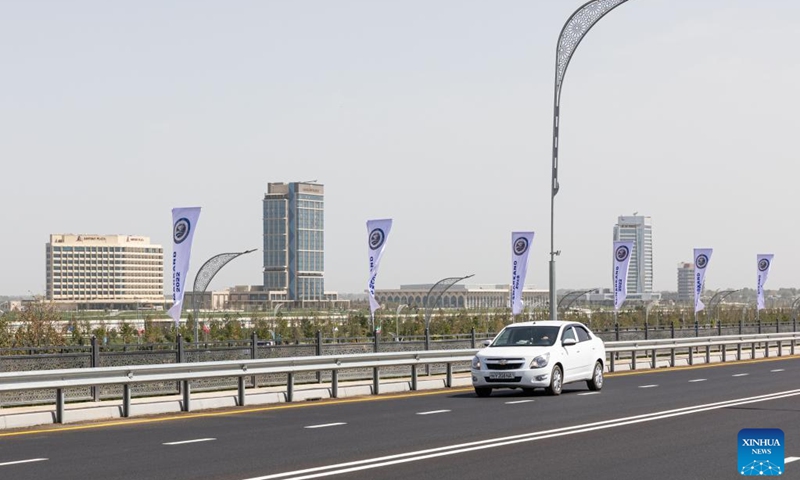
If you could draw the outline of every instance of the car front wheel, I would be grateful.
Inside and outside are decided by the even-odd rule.
[[[475,392],[478,397],[487,397],[491,396],[492,388],[486,387],[475,387]]]
[[[560,395],[562,391],[563,383],[563,373],[559,365],[555,365],[552,371],[551,378],[550,386],[546,389],[548,394],[553,395]]]
[[[587,380],[587,384],[588,388],[592,391],[598,391],[602,389],[603,383],[603,368],[601,362],[597,361],[594,367],[592,377],[590,380]]]

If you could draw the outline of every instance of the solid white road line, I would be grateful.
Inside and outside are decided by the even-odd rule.
[[[785,463],[789,463],[800,460],[800,457],[786,457],[785,459]]]
[[[346,422],[337,422],[333,423],[316,425],[306,426],[303,428],[310,429],[323,428],[335,426],[346,425]]]
[[[703,382],[707,380],[708,379],[692,379],[694,380],[689,380],[689,383]]]
[[[533,400],[520,400],[516,401],[512,401],[504,402],[507,404],[514,404],[529,403],[535,401]]]
[[[20,464],[35,462],[46,461],[49,459],[45,458],[35,458],[33,459],[21,460],[2,463],[0,463],[0,466],[6,466]]]
[[[771,370],[771,372],[782,372],[786,370],[784,369],[775,369]]]
[[[654,388],[659,386],[656,384],[651,384],[649,385],[644,385],[637,387],[640,388]]]
[[[433,410],[435,411],[419,412],[418,411],[417,415],[426,415],[442,413],[446,413],[452,411],[450,410]]]
[[[664,411],[585,424],[505,437],[500,437],[472,442],[367,459],[323,466],[251,478],[246,480],[267,480],[290,477],[294,480],[305,480],[376,468],[487,449],[569,435],[582,433],[647,422],[753,403],[792,397],[800,395],[800,388],[771,394],[743,398]]]
[[[174,445],[178,445],[194,443],[212,441],[216,440],[216,438],[199,438],[201,439],[195,439],[182,441],[170,442],[166,442],[162,444],[171,446]]]
[[[750,374],[746,373],[740,373],[738,374],[733,374],[732,377],[740,377],[747,376]]]

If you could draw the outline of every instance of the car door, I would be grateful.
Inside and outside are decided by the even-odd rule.
[[[581,379],[590,379],[592,375],[594,364],[599,355],[596,342],[592,341],[592,338],[588,331],[581,325],[572,325],[578,340],[581,361],[580,372],[579,374]]]
[[[564,368],[564,384],[580,378],[581,373],[581,366],[584,361],[581,358],[581,345],[577,340],[577,336],[573,327],[571,325],[564,328],[561,340],[561,345],[564,351],[562,358],[562,364]],[[568,339],[574,339],[576,343],[572,345],[564,345],[564,341]]]

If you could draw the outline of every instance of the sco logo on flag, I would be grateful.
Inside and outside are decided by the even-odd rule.
[[[177,245],[178,244],[182,243],[188,236],[191,229],[191,224],[187,218],[181,218],[174,223],[173,237],[174,241]]]
[[[697,258],[695,263],[696,267],[700,269],[704,269],[707,265],[708,263],[708,259],[707,255],[703,254],[697,256]]]
[[[766,259],[761,259],[758,264],[758,270],[762,272],[767,270],[768,269],[770,265],[770,261],[769,260],[765,258]]]
[[[620,262],[625,261],[628,257],[630,252],[629,251],[628,247],[623,245],[618,247],[615,252],[615,256],[616,260]]]
[[[381,228],[375,228],[370,232],[368,240],[369,246],[372,250],[376,250],[380,248],[383,244],[385,240],[385,234]]]
[[[516,255],[520,255],[524,254],[527,250],[529,246],[529,242],[526,238],[522,237],[517,239],[514,244],[513,247],[514,252]]]

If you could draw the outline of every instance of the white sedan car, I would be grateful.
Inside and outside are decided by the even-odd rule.
[[[559,395],[564,384],[585,380],[590,390],[597,391],[602,388],[605,357],[605,349],[603,341],[592,333],[590,329],[581,323],[561,321],[536,321],[511,324],[502,330],[489,345],[480,350],[473,359],[471,369],[472,382],[476,393],[479,397],[488,397],[494,388],[520,388],[529,392],[536,388],[545,388],[551,395]]]

